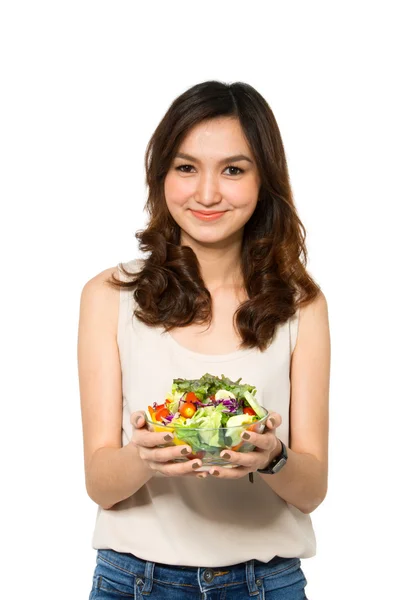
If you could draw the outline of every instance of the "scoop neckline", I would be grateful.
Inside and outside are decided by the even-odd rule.
[[[233,360],[246,356],[258,350],[256,347],[251,348],[239,349],[230,353],[224,354],[205,354],[194,351],[182,345],[167,331],[163,329],[163,334],[168,342],[179,352],[184,355],[191,357],[194,359],[205,362],[221,362]]]

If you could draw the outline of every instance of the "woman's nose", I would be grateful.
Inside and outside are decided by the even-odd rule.
[[[196,200],[202,204],[209,205],[215,204],[221,200],[222,195],[219,189],[219,185],[216,177],[210,175],[198,178],[198,183],[196,191]]]

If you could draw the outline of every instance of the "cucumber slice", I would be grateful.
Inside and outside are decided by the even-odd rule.
[[[243,394],[246,399],[251,407],[255,412],[260,419],[264,417],[267,413],[266,409],[259,405],[259,404],[256,399],[250,392],[246,391]]]

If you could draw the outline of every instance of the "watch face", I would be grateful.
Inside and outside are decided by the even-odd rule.
[[[286,459],[284,458],[283,458],[278,461],[278,462],[272,469],[274,473],[275,473],[281,470],[286,463]]]

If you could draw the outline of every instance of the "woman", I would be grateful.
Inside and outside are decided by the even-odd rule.
[[[316,547],[310,513],[321,504],[327,492],[330,343],[327,304],[323,293],[306,270],[305,231],[293,203],[283,145],[273,113],[261,95],[249,84],[209,81],[191,87],[174,101],[153,134],[146,152],[148,228],[135,234],[148,256],[105,270],[86,283],[82,292],[78,349],[86,486],[89,495],[99,507],[92,543],[98,554],[90,598],[221,599],[267,598],[271,600],[306,599],[301,559],[314,556]],[[236,468],[214,467],[202,472],[200,459],[172,462],[182,453],[182,446],[164,447],[164,433],[152,433],[145,428],[144,411],[148,404],[162,402],[174,378],[200,378],[205,372],[255,385],[259,402],[272,412],[264,434],[249,434],[255,450],[249,453],[228,452],[228,459]]]

